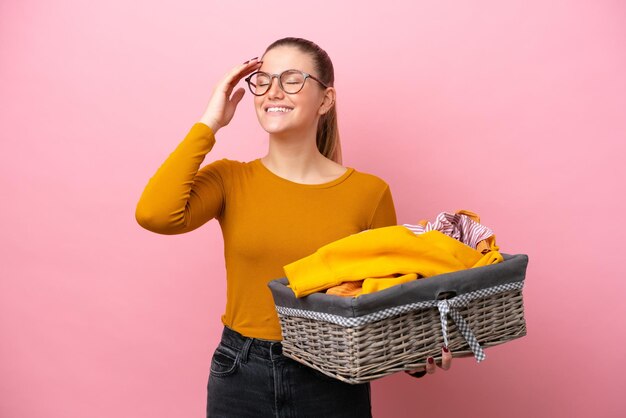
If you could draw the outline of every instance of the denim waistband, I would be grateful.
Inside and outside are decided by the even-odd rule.
[[[271,360],[276,360],[282,357],[282,345],[281,341],[267,340],[244,336],[238,332],[224,325],[221,340],[222,343],[242,352],[242,360],[245,362],[249,353]]]

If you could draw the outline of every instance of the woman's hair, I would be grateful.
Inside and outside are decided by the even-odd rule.
[[[331,60],[327,53],[316,44],[311,41],[301,38],[291,37],[287,37],[278,40],[269,45],[265,51],[264,55],[271,49],[282,46],[292,46],[297,48],[302,52],[310,55],[313,59],[316,76],[325,84],[330,87],[334,86],[334,68]],[[326,157],[338,163],[342,162],[341,148],[338,127],[336,107],[336,102],[325,114],[321,116],[317,126],[316,141],[319,151]]]

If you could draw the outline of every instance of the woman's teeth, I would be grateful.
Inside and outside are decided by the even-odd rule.
[[[271,107],[266,110],[266,112],[283,112],[285,113],[290,111],[293,109],[281,107]]]

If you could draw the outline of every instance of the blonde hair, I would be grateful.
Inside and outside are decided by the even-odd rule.
[[[276,41],[267,47],[264,54],[274,48],[281,46],[292,46],[297,48],[302,52],[308,54],[312,57],[317,74],[315,74],[323,83],[330,87],[334,87],[334,68],[331,60],[327,53],[316,44],[311,41],[302,38],[290,37],[286,37]],[[317,128],[316,139],[316,143],[319,151],[326,157],[340,164],[342,163],[341,147],[338,127],[336,102],[327,112],[320,117]]]

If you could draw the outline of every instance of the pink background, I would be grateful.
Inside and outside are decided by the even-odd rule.
[[[204,417],[209,359],[219,340],[226,297],[221,236],[216,220],[189,234],[165,237],[143,230],[134,219],[135,205],[147,181],[202,114],[215,83],[229,68],[259,54],[275,39],[285,36],[309,37],[327,50],[334,61],[345,165],[381,176],[391,185],[400,224],[433,218],[443,210],[472,209],[494,230],[503,252],[529,254],[530,261],[524,293],[528,336],[486,351],[489,358],[478,366],[472,358],[455,360],[451,369],[417,381],[401,373],[372,382],[375,417],[455,416],[625,417],[626,272],[620,255],[624,245],[624,165],[626,130],[626,7],[622,1],[402,1],[367,4],[355,1],[294,3],[236,1],[111,1],[106,2],[7,0],[0,2],[0,222],[0,416],[4,418]],[[268,139],[257,123],[248,91],[231,125],[219,132],[217,145],[204,163],[223,157],[248,161],[264,154]]]

